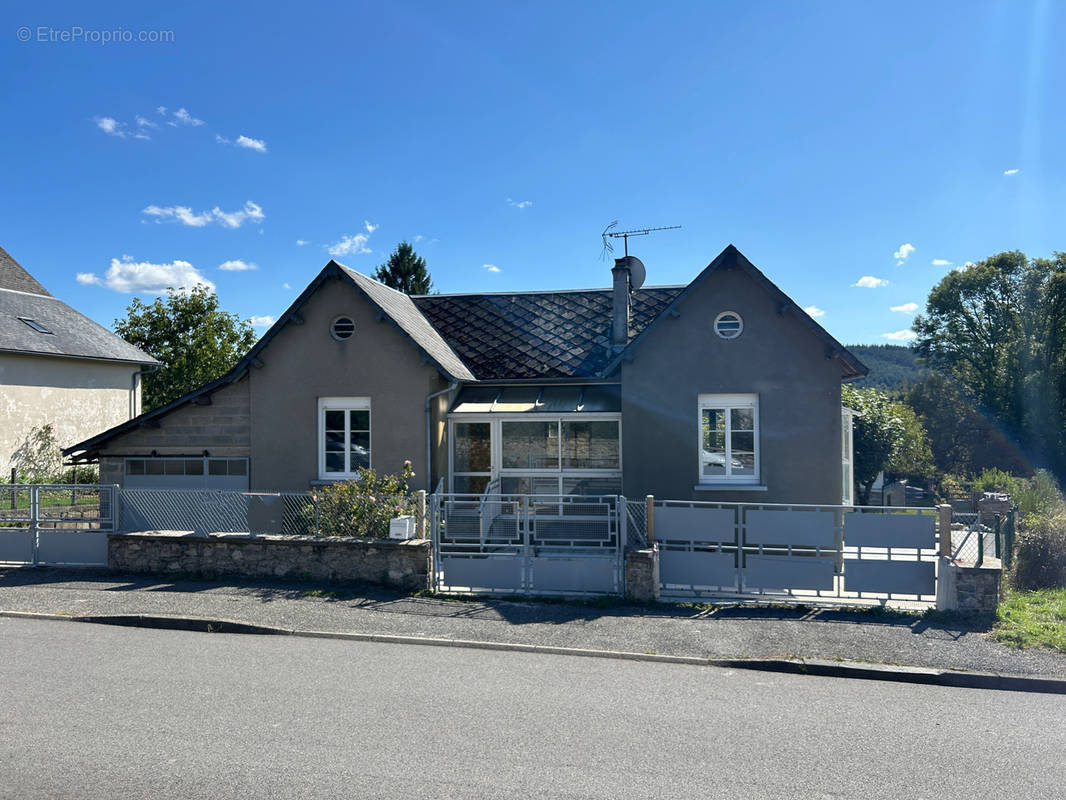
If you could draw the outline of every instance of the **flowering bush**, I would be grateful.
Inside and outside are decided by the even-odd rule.
[[[317,516],[317,536],[350,536],[384,538],[388,536],[390,519],[415,513],[416,504],[408,483],[415,475],[410,461],[405,461],[400,474],[379,475],[372,469],[360,468],[356,478],[331,484],[316,492]],[[316,532],[313,522],[308,532]]]

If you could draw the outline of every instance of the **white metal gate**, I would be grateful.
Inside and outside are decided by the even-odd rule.
[[[814,600],[819,598],[889,600],[928,602],[935,601],[938,536],[935,509],[918,508],[753,504],[723,504],[657,500],[653,510],[654,537],[659,546],[661,593],[663,597],[687,597],[735,595],[781,596]]]
[[[618,512],[624,505],[617,496],[433,494],[430,504],[430,527],[433,546],[434,587],[437,591],[550,595],[597,595],[622,593],[624,573],[625,515]]]
[[[114,531],[117,507],[117,486],[96,485],[14,485],[0,485],[0,564],[31,565],[107,566],[107,534]]]

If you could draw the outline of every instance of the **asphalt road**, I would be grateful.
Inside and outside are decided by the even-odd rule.
[[[0,618],[0,798],[154,798],[339,797],[528,798],[710,797],[721,798],[1062,798],[1066,780],[1066,697],[760,673],[678,665],[300,638],[192,633]]]

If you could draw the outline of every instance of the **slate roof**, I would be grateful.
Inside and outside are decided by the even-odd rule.
[[[413,297],[414,303],[432,326],[438,331],[479,380],[510,379],[554,379],[598,377],[614,356],[610,341],[612,321],[612,289],[598,290],[454,295],[429,295]],[[647,287],[632,292],[630,341],[637,337],[668,304],[682,291],[683,287]]]
[[[51,296],[49,292],[20,265],[7,251],[0,247],[0,288],[40,295]]]
[[[0,351],[50,356],[81,358],[141,364],[158,364],[156,360],[53,296],[4,250],[0,247]],[[49,332],[44,334],[22,320],[32,320]]]
[[[475,380],[475,375],[421,312],[409,296],[348,268],[338,264],[343,271],[367,297],[405,333],[453,380]]]

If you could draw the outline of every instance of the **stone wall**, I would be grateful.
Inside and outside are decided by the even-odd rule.
[[[125,573],[188,573],[212,577],[224,575],[373,583],[413,591],[429,588],[430,543],[425,540],[396,541],[384,539],[331,538],[286,536],[251,536],[247,534],[228,534],[194,535],[184,531],[154,531],[109,535],[108,540],[108,568]]]
[[[656,548],[643,549],[627,551],[625,555],[625,596],[627,600],[640,603],[650,603],[658,601],[660,596],[660,574],[658,552]]]
[[[956,606],[957,611],[967,612],[991,613],[996,611],[1000,596],[1002,572],[1001,562],[997,559],[985,557],[983,565],[979,567],[968,565],[952,564],[950,568],[953,573],[953,581]]]

